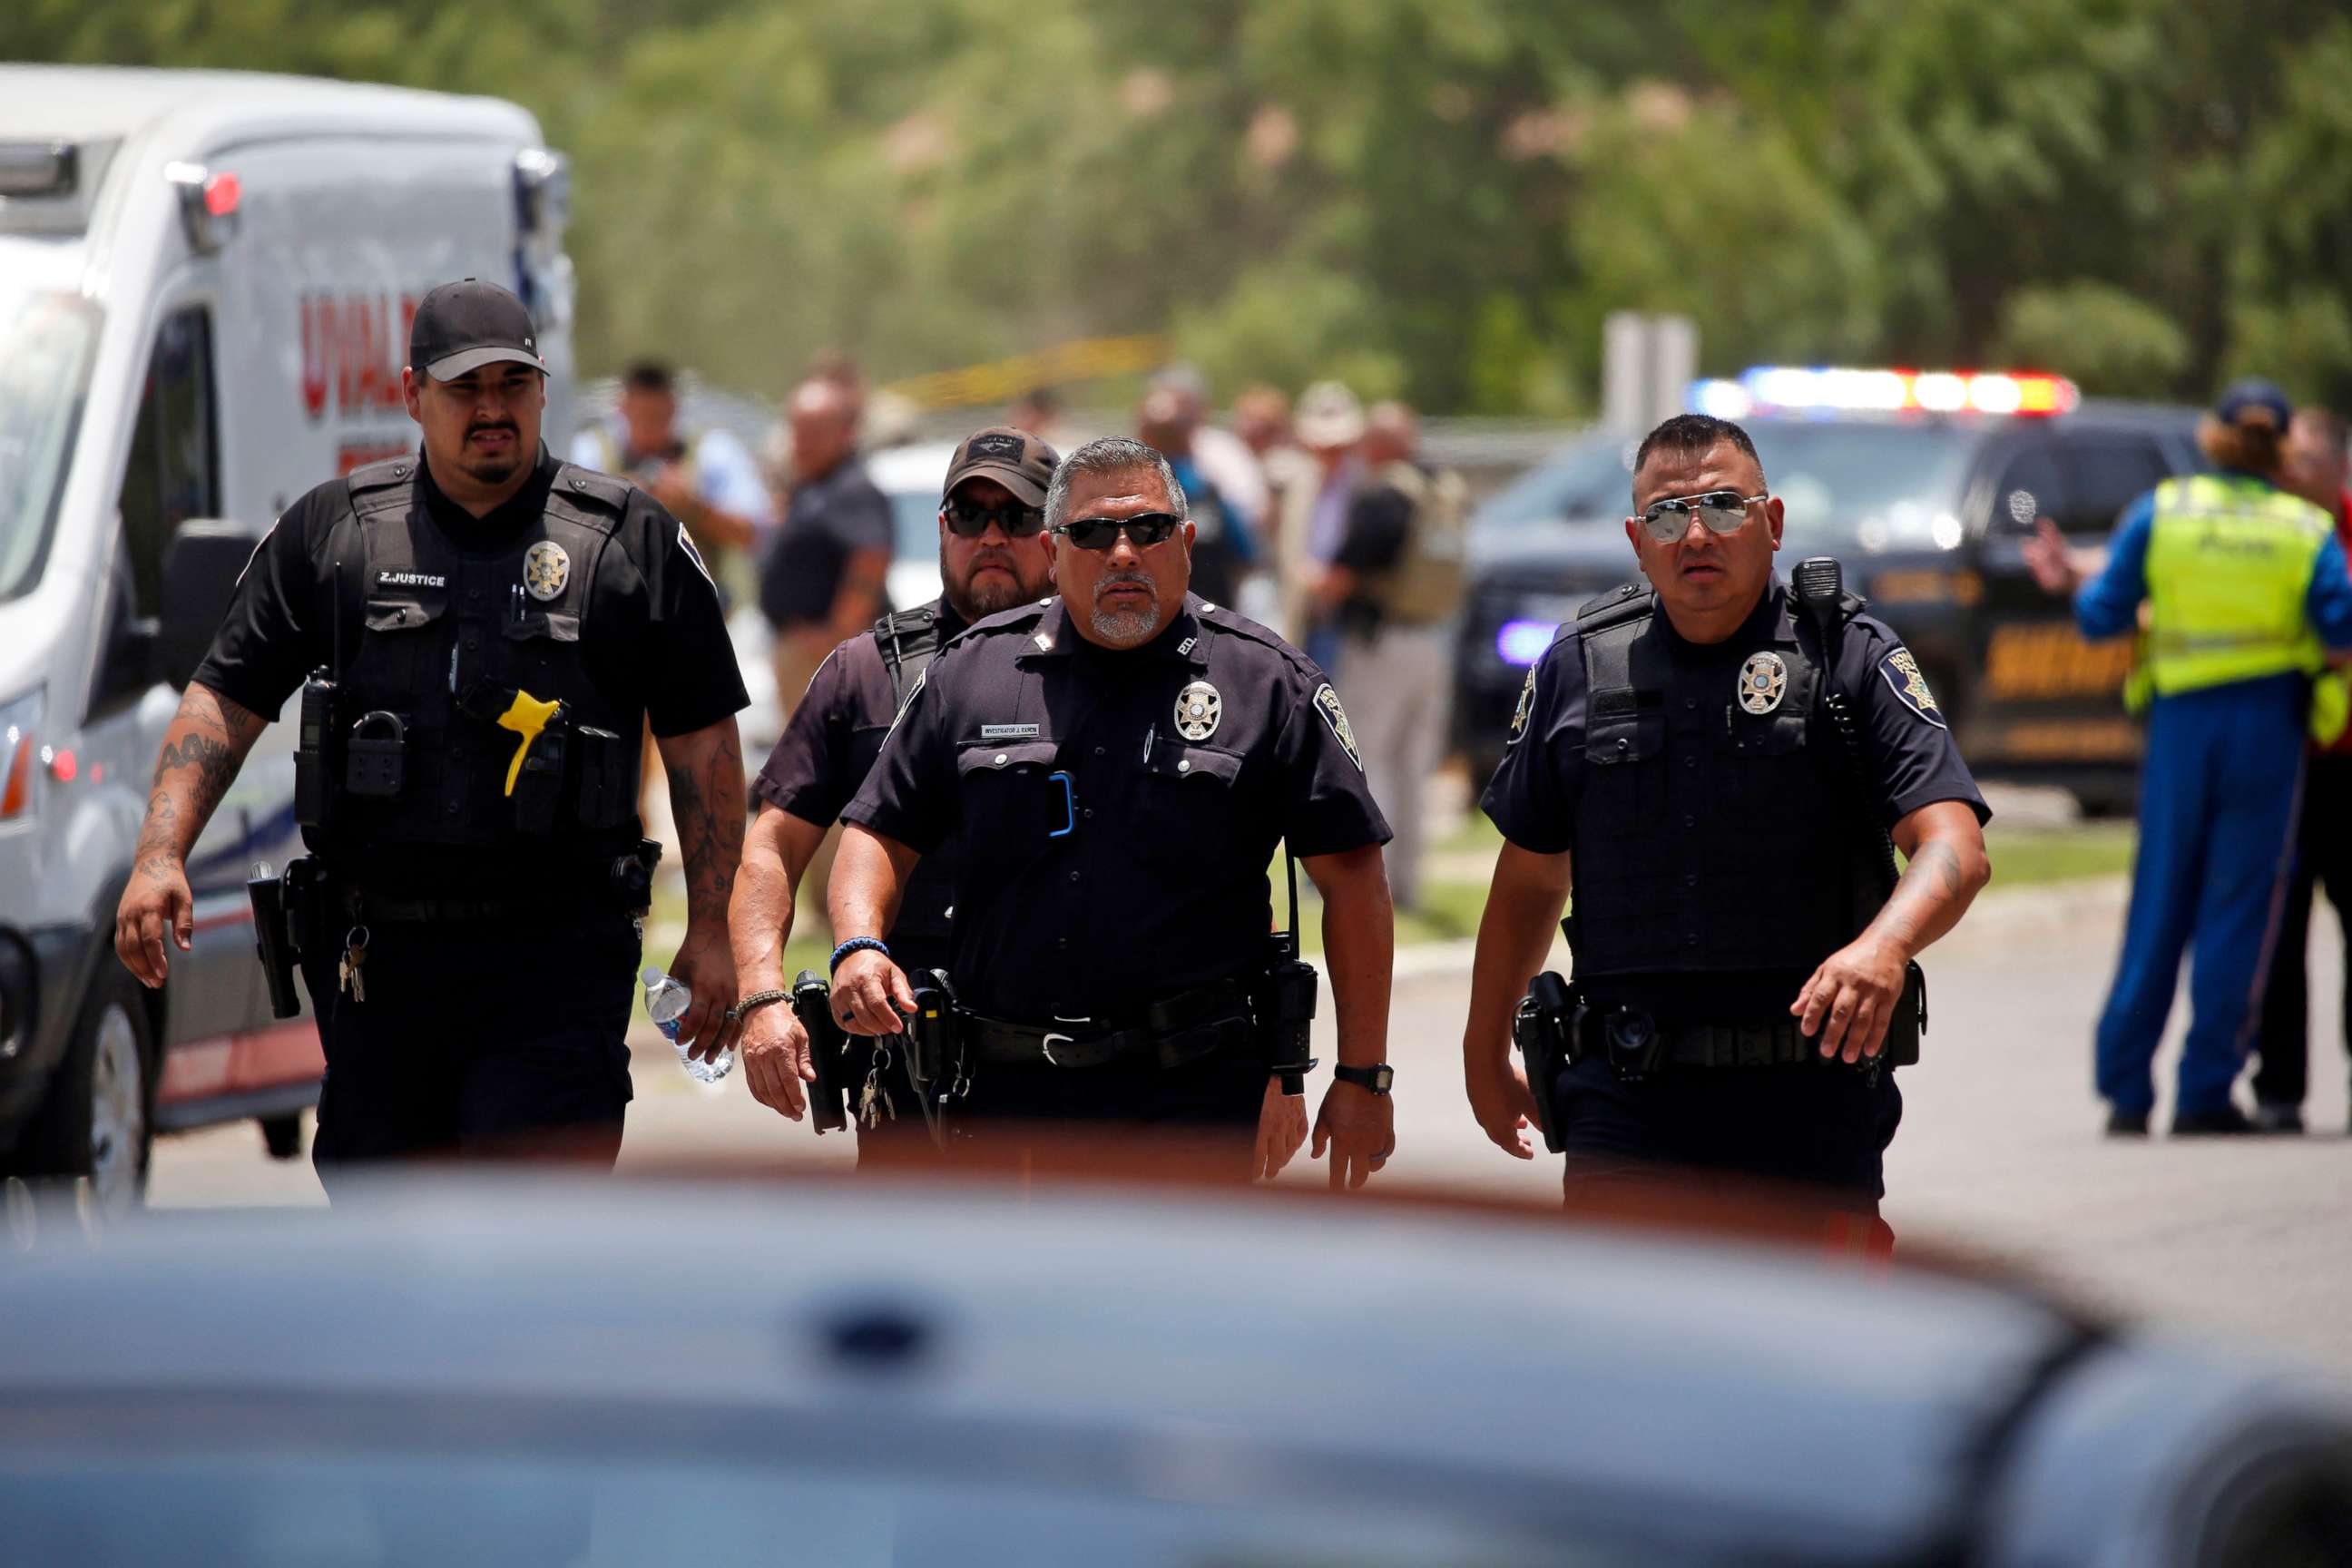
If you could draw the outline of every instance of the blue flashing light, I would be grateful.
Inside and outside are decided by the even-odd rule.
[[[1523,668],[1534,665],[1553,641],[1558,631],[1558,623],[1545,620],[1514,619],[1504,624],[1497,632],[1496,645],[1498,657],[1507,664]]]

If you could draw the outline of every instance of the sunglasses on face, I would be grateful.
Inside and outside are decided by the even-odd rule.
[[[1076,548],[1103,552],[1111,549],[1122,531],[1139,551],[1162,543],[1177,531],[1183,520],[1167,512],[1145,513],[1127,519],[1090,518],[1076,520],[1056,526],[1052,531],[1063,536]]]
[[[1013,502],[999,507],[985,507],[972,501],[958,499],[943,502],[940,514],[952,534],[968,539],[983,536],[992,521],[1010,538],[1034,537],[1043,526],[1043,511]]]
[[[1653,540],[1664,544],[1681,539],[1687,531],[1690,517],[1695,511],[1703,524],[1712,534],[1727,535],[1736,532],[1746,521],[1748,507],[1768,500],[1769,491],[1744,497],[1729,489],[1688,497],[1659,500],[1643,510],[1638,520]]]

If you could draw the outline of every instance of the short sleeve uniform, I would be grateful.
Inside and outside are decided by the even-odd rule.
[[[899,692],[875,632],[868,631],[840,644],[819,668],[799,706],[751,785],[757,799],[814,825],[829,826],[842,816],[872,768],[895,716]],[[947,945],[958,857],[950,842],[925,856],[903,891],[897,922],[887,934],[894,958],[908,969],[943,967],[950,962]],[[941,637],[952,637],[963,626],[941,603]]]
[[[749,702],[708,570],[677,521],[643,491],[632,490],[612,549],[601,553],[583,655],[591,679],[617,706],[646,714],[656,735],[673,736],[707,727],[738,711]],[[331,600],[338,579],[328,537],[347,510],[341,480],[316,487],[288,509],[257,549],[236,589],[224,624],[194,679],[250,710],[273,718],[311,669],[332,665],[335,656]],[[557,464],[542,450],[540,469],[516,498],[478,519],[443,496],[420,460],[416,469],[429,519],[457,550],[492,552],[541,510]],[[364,592],[356,561],[341,572],[346,645],[355,640]]]
[[[1126,1021],[1146,1002],[1238,974],[1262,961],[1272,916],[1268,869],[1283,839],[1305,858],[1385,844],[1390,832],[1369,792],[1343,706],[1318,668],[1264,627],[1189,595],[1185,608],[1154,641],[1134,650],[1107,651],[1080,637],[1058,600],[982,620],[931,664],[845,818],[928,854],[953,836],[961,847],[950,966],[966,1005],[1016,1023],[1081,1017]]]
[[[1884,825],[1889,826],[1925,805],[1949,799],[1966,803],[1983,823],[1990,815],[1916,660],[1887,625],[1864,614],[1847,623],[1835,679],[1856,710],[1866,769]],[[1525,849],[1546,854],[1569,851],[1584,775],[1587,693],[1584,659],[1571,622],[1531,669],[1513,720],[1504,760],[1485,792],[1480,805],[1507,839]],[[1776,581],[1772,595],[1782,603],[1770,613],[1785,615],[1785,592]]]

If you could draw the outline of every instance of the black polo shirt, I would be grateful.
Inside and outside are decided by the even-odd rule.
[[[1263,626],[1188,595],[1184,608],[1156,639],[1134,650],[1106,650],[1078,636],[1059,599],[982,620],[933,662],[845,817],[928,855],[952,836],[963,858],[955,884],[951,971],[965,1005],[988,1015],[1026,1024],[1074,1018],[1131,1022],[1147,1002],[1244,972],[1264,961],[1272,916],[1268,867],[1284,838],[1304,858],[1385,844],[1391,834],[1369,790],[1344,710],[1320,668]]]
[[[646,714],[656,735],[684,735],[730,717],[749,701],[710,576],[677,520],[646,493],[634,489],[614,537],[619,549],[601,552],[583,657],[590,678],[616,707]],[[329,594],[334,563],[319,559],[330,531],[349,507],[343,481],[334,479],[304,494],[280,516],[247,566],[212,648],[194,676],[196,680],[252,711],[273,719],[312,668],[332,666],[335,656]],[[442,494],[420,453],[416,480],[430,521],[460,552],[495,554],[540,513],[560,463],[542,447],[533,477],[517,495],[478,520]],[[362,561],[343,562],[346,650],[356,646],[364,595]]]
[[[901,696],[877,631],[869,630],[839,645],[818,669],[792,719],[753,783],[754,795],[814,826],[828,826],[841,816],[869,773],[892,724]],[[894,958],[908,969],[947,966],[956,858],[951,840],[923,857],[902,896],[897,922],[888,936]],[[939,640],[944,644],[966,628],[943,596],[933,607]],[[917,676],[908,669],[902,679],[910,689]]]
[[[761,572],[761,608],[772,626],[783,629],[830,618],[849,558],[862,550],[893,551],[895,537],[890,503],[868,476],[862,462],[853,455],[824,476],[796,487]]]

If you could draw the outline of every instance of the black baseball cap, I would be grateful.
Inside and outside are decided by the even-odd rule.
[[[1012,426],[984,428],[966,438],[952,456],[941,493],[943,498],[952,494],[959,484],[972,477],[985,477],[1001,483],[1026,506],[1042,507],[1058,457],[1052,447],[1034,436]]]
[[[2259,424],[2266,421],[2283,432],[2292,418],[2293,405],[2284,391],[2273,382],[2260,378],[2244,378],[2231,384],[2222,394],[2212,413],[2224,425]]]
[[[448,381],[493,363],[517,363],[545,373],[546,367],[536,348],[536,327],[526,306],[516,295],[495,284],[469,278],[434,288],[419,305],[411,328],[408,367],[438,381]]]

